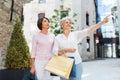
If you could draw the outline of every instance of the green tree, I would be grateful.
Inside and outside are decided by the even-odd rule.
[[[50,19],[50,31],[54,33],[56,35],[60,33],[61,33],[60,24],[60,20],[65,17],[68,16],[69,10],[70,10],[69,8],[68,12],[64,11],[61,13],[59,10],[55,9],[54,10],[54,14]],[[73,17],[73,18],[77,16],[77,14],[75,12],[72,17]],[[74,24],[74,22],[78,22],[77,21],[75,18],[74,21],[71,23]],[[74,31],[73,25],[71,31]]]
[[[59,19],[60,15],[60,12],[56,9],[54,9],[54,13],[55,13],[50,19],[50,31],[54,33],[56,35],[61,32],[60,29],[59,23],[60,21],[60,17]]]
[[[6,58],[5,62],[5,66],[10,69],[24,69],[29,67],[30,63],[30,55],[29,48],[25,39],[24,35],[23,34],[22,25],[19,17],[16,17],[16,18],[13,31],[11,37],[8,48],[7,49]]]

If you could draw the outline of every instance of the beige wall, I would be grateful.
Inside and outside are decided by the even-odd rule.
[[[96,14],[95,9],[94,0],[77,0],[75,1],[77,2],[73,1],[74,4],[73,5],[74,9],[73,7],[73,12],[75,12],[79,15],[75,18],[78,20],[76,27],[77,25],[77,29],[82,30],[80,29],[84,29],[90,27],[86,25],[86,12],[90,13],[89,14],[89,24],[90,26],[94,24],[95,24],[96,20],[95,21],[96,17]],[[94,40],[93,33],[89,35],[90,37],[90,52],[87,52],[86,38],[83,40],[81,45],[79,45],[79,51],[82,57],[83,61],[88,60],[90,60],[94,59],[95,52],[94,51]]]

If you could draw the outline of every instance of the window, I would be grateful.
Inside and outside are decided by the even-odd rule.
[[[46,0],[39,0],[39,3],[46,3]]]
[[[24,24],[24,17],[23,12],[23,8],[22,6],[21,17],[21,22],[23,26]]]
[[[14,0],[12,0],[11,7],[10,19],[11,22],[13,20],[13,16],[14,8]]]
[[[89,25],[89,14],[90,13],[86,12],[86,25],[90,26]]]
[[[90,37],[88,35],[86,41],[87,39],[87,51],[90,52]]]
[[[38,16],[38,18],[42,18],[45,17],[45,13],[39,13]]]

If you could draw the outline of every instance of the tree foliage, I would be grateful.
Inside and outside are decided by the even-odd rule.
[[[70,10],[69,8],[68,12],[64,11],[61,13],[59,10],[55,9],[54,10],[54,14],[50,19],[50,31],[54,33],[56,35],[60,33],[61,33],[60,22],[61,19],[65,17],[69,16],[69,10]],[[77,14],[75,12],[72,17],[73,17],[73,18],[77,16]],[[77,21],[75,18],[74,21],[71,23],[74,24],[74,22],[78,22]],[[73,31],[74,30],[73,25],[71,31]],[[62,6],[62,8],[63,8],[63,7]]]
[[[30,63],[30,55],[29,48],[25,39],[24,35],[23,34],[22,25],[19,17],[16,17],[16,18],[13,31],[11,37],[8,48],[7,49],[6,58],[5,62],[5,66],[10,69],[23,69],[29,67]]]

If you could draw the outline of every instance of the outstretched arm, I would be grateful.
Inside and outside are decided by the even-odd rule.
[[[87,30],[87,34],[91,34],[89,33],[93,32],[104,24],[108,22],[108,19],[109,15],[107,16],[100,22],[92,26]]]

